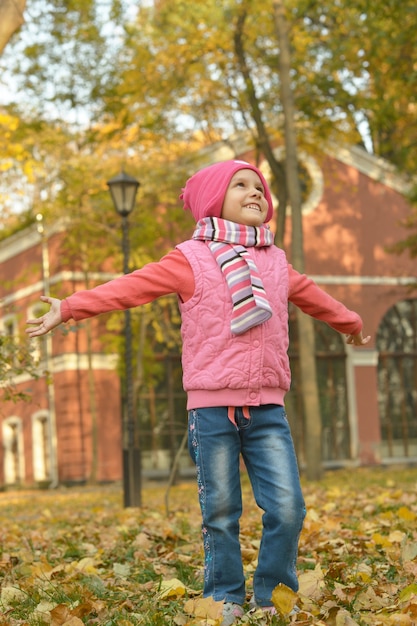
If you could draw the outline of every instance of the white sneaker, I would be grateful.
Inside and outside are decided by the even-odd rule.
[[[230,626],[235,623],[238,619],[244,615],[244,611],[242,606],[236,603],[230,602],[225,602],[223,608],[223,619],[220,626]]]

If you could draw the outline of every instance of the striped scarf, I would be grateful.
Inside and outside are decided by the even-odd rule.
[[[272,313],[260,275],[254,262],[247,251],[246,247],[265,247],[273,244],[273,235],[267,226],[255,227],[242,225],[215,217],[206,217],[199,221],[193,234],[193,239],[205,241],[224,275],[231,295],[233,306],[231,325],[232,334],[241,334],[249,329],[266,321],[271,317]]]

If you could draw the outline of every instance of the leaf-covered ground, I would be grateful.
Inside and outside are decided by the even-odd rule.
[[[169,514],[166,513],[166,486],[151,483],[143,488],[143,506],[140,510],[122,507],[122,489],[116,486],[38,491],[5,492],[0,494],[0,625],[79,626],[83,624],[118,625],[219,625],[218,615],[221,605],[201,598],[202,576],[202,554],[200,538],[200,519],[194,482],[176,485],[169,492]],[[413,468],[340,471],[327,474],[322,482],[303,484],[308,511],[301,539],[299,565],[300,591],[296,598],[285,588],[277,588],[274,598],[280,617],[267,617],[258,613],[246,614],[238,623],[258,625],[290,623],[340,626],[369,625],[415,625],[417,619],[417,469]],[[256,564],[261,525],[260,513],[253,504],[248,484],[244,481],[245,509],[241,527],[243,552],[250,596],[251,576]],[[295,600],[301,611],[294,617],[285,617]]]

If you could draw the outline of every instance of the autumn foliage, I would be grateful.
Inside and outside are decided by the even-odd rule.
[[[0,495],[0,625],[76,626],[84,624],[117,625],[121,626],[170,624],[180,626],[218,625],[222,604],[201,597],[202,579],[202,552],[200,538],[200,519],[194,482],[178,484],[170,490],[168,513],[166,486],[151,484],[144,489],[142,509],[123,508],[121,487],[71,488],[48,492],[9,492]],[[309,483],[304,489],[308,511],[301,539],[299,565],[300,592],[296,594],[284,587],[276,587],[273,599],[279,616],[266,616],[259,611],[245,614],[239,624],[298,624],[324,626],[389,625],[412,625],[417,623],[417,520],[416,469],[390,469],[340,471],[327,474],[321,483]],[[255,568],[261,528],[261,516],[251,498],[249,485],[244,477],[245,504],[241,527],[243,556],[248,582],[248,598],[251,591],[251,576]],[[296,616],[287,617],[296,602],[300,610]]]

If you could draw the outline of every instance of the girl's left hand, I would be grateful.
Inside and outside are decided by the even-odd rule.
[[[362,331],[361,333],[348,335],[347,338],[346,343],[349,344],[357,346],[361,346],[366,344],[370,341],[371,337],[369,336],[363,337]]]

